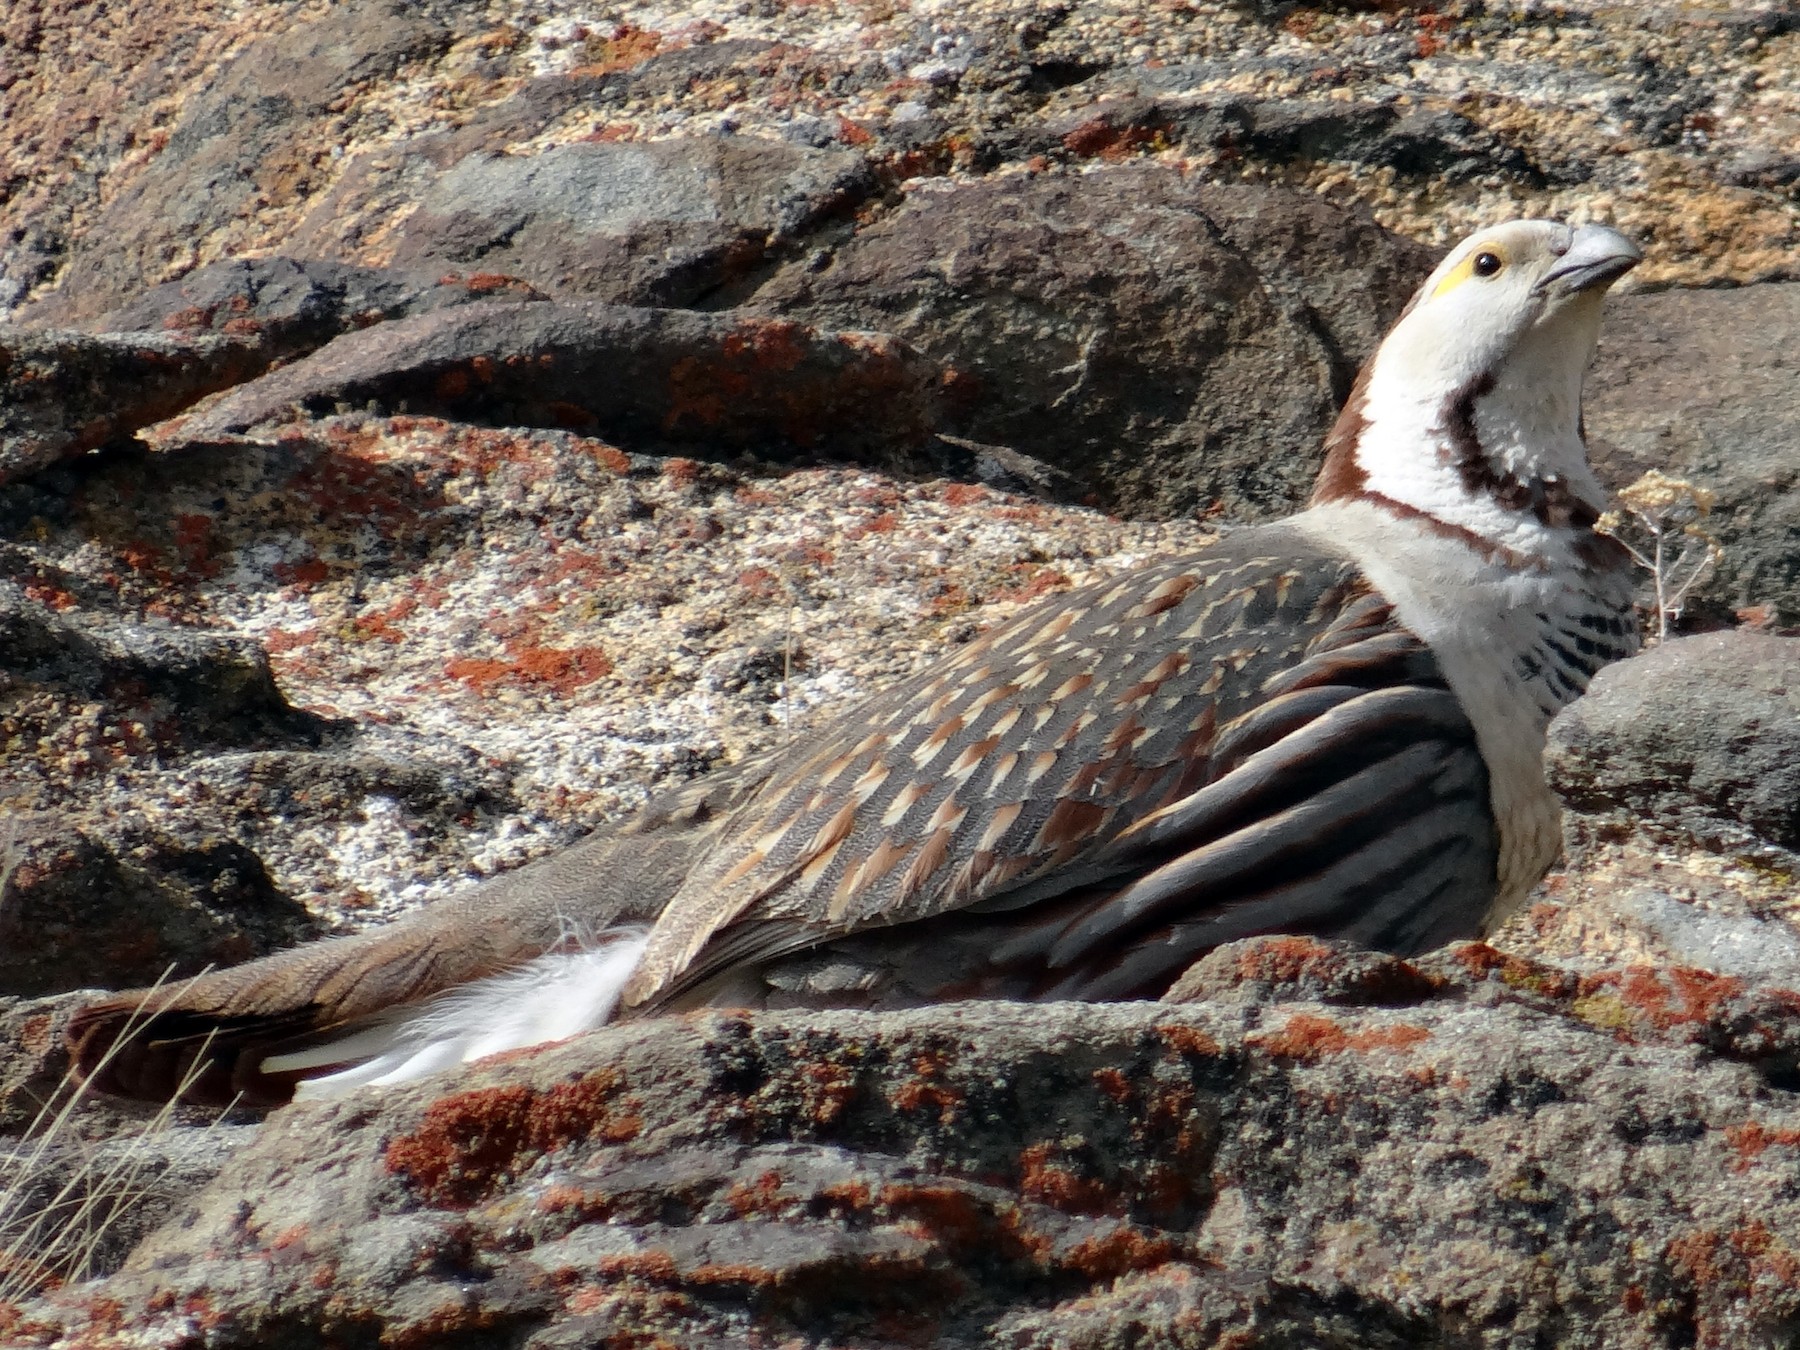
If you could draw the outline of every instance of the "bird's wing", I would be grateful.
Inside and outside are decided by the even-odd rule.
[[[974,928],[1028,947],[1045,970],[1095,969],[1169,924],[1210,922],[1222,941],[1236,935],[1220,915],[1259,904],[1254,930],[1308,925],[1408,866],[1444,856],[1461,926],[1472,929],[1492,895],[1492,845],[1484,771],[1469,723],[1423,641],[1403,630],[1357,569],[1283,524],[1238,531],[1203,553],[1167,561],[1019,613],[936,666],[866,703],[793,755],[731,820],[663,912],[625,998],[638,1007],[663,1004],[732,968],[772,960],[856,933],[948,914],[1011,917]],[[1384,925],[1345,915],[1345,929],[1411,938],[1422,920],[1410,908]],[[1347,862],[1379,839],[1392,856]],[[1416,838],[1391,829],[1413,816]]]

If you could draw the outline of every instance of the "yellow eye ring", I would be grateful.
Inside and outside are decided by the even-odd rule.
[[[1507,261],[1504,250],[1497,245],[1490,244],[1471,251],[1432,291],[1432,299],[1442,297],[1473,276],[1485,279],[1493,277],[1503,270]]]

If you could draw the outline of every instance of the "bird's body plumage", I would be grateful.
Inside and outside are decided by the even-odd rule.
[[[1158,995],[1211,946],[1258,932],[1307,930],[1404,953],[1475,934],[1528,893],[1557,853],[1557,808],[1540,767],[1545,726],[1602,664],[1632,651],[1631,582],[1620,552],[1592,529],[1603,502],[1581,445],[1580,383],[1597,331],[1600,294],[1638,255],[1613,232],[1523,221],[1479,235],[1446,258],[1364,372],[1332,436],[1313,506],[1286,521],[1229,532],[1213,547],[1053,598],[1015,616],[792,746],[662,799],[631,824],[397,927],[211,975],[166,1003],[147,1031],[127,1034],[126,1019],[158,996],[124,994],[82,1011],[74,1030],[78,1061],[110,1089],[164,1095],[193,1060],[210,1066],[190,1095],[282,1098],[293,1081],[335,1072],[338,1087],[407,1077],[502,1046],[481,1028],[508,1007],[510,1044],[527,1044],[609,1019],[698,1004],[891,1006],[963,997],[1110,998]]]

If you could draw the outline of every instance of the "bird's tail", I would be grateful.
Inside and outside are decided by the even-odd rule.
[[[561,1038],[607,1021],[642,948],[648,927],[736,808],[768,779],[769,756],[742,763],[657,800],[629,825],[482,884],[381,929],[311,944],[179,983],[110,995],[78,1010],[67,1034],[76,1073],[100,1092],[149,1100],[180,1098],[198,1104],[281,1105],[309,1080],[321,1081],[308,1095],[345,1090],[363,1082],[399,1082],[500,1050]]]
[[[264,1075],[302,1074],[294,1095],[297,1101],[332,1097],[362,1085],[391,1086],[504,1051],[565,1039],[605,1024],[616,1010],[621,992],[646,945],[649,929],[641,924],[607,929],[592,940],[577,939],[513,969],[457,987],[412,1010],[385,1017],[347,1036],[305,1049],[264,1057],[259,1068]],[[316,1077],[304,1076],[322,1069],[331,1070]]]

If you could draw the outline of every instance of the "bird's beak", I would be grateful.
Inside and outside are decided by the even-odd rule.
[[[1568,297],[1581,291],[1604,290],[1642,260],[1642,251],[1624,235],[1608,227],[1589,224],[1575,230],[1568,248],[1535,288],[1540,293]]]

